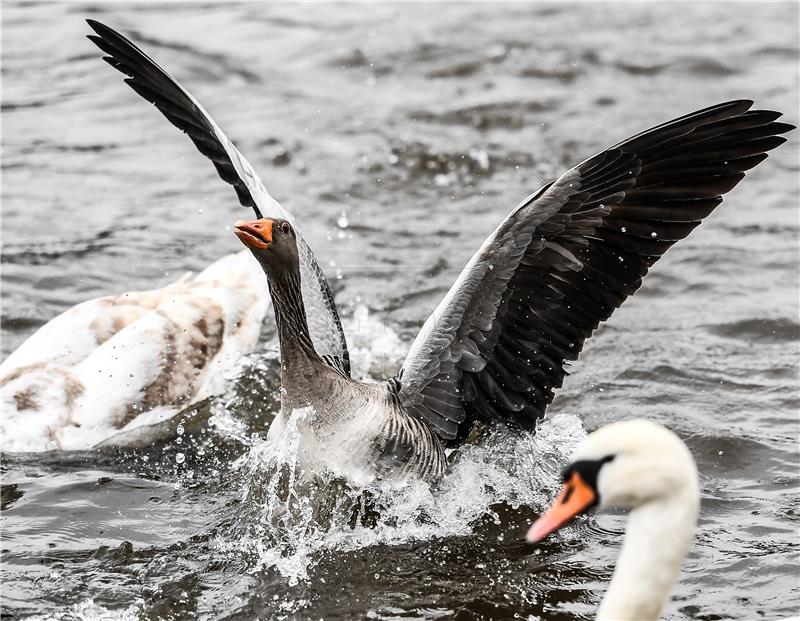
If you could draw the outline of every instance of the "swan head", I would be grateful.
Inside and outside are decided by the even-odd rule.
[[[630,420],[610,424],[587,436],[564,471],[563,486],[553,505],[531,527],[526,538],[531,543],[536,542],[570,522],[573,518],[598,506],[612,506],[633,509],[655,502],[684,498],[689,502],[697,504],[698,488],[696,468],[688,448],[673,432],[658,424],[643,420]]]
[[[299,256],[295,229],[288,220],[280,219],[261,218],[253,221],[238,221],[234,226],[234,232],[243,244],[248,247],[267,273],[272,274],[299,269]]]

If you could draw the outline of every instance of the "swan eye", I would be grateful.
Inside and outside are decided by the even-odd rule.
[[[596,487],[599,472],[603,465],[614,460],[616,454],[611,454],[599,459],[589,460],[581,460],[574,462],[567,467],[563,473],[562,480],[565,484],[572,476],[572,474],[576,472],[581,475],[584,481],[592,487]]]
[[[281,232],[285,234],[289,234],[291,231],[291,227],[288,222],[283,222],[281,226]]]

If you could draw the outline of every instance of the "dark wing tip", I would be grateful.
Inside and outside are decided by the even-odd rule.
[[[86,22],[97,34],[101,35],[108,33],[117,33],[113,29],[103,23],[91,18],[86,18]]]
[[[102,38],[105,39],[121,37],[119,33],[110,27],[96,20],[87,17],[86,22],[93,31]],[[91,37],[94,35],[87,35],[87,37]]]

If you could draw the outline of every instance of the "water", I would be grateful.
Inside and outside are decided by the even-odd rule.
[[[42,4],[8,2],[3,9],[3,191],[2,355],[6,355],[45,320],[85,298],[164,283],[240,248],[230,224],[247,214],[191,144],[125,86],[86,39],[85,17],[94,17],[128,32],[193,91],[259,170],[274,196],[297,215],[335,290],[359,375],[381,378],[395,371],[419,326],[486,235],[517,201],[573,162],[648,126],[719,101],[747,96],[798,121],[797,4],[438,5],[411,9],[393,5]],[[5,455],[2,459],[2,614],[66,619],[191,618],[435,619],[592,618],[619,549],[625,516],[612,513],[581,520],[531,554],[516,543],[555,491],[558,469],[586,431],[622,417],[643,416],[665,423],[689,443],[701,473],[703,497],[699,531],[666,616],[671,619],[773,619],[800,611],[798,505],[798,142],[796,133],[729,196],[724,206],[656,266],[642,289],[590,340],[550,411],[551,419],[537,438],[492,437],[459,455],[452,473],[432,489],[348,491],[327,480],[291,499],[262,442],[277,402],[277,365],[273,330],[224,396],[198,407],[180,439],[139,451]],[[332,499],[309,518],[306,498]]]

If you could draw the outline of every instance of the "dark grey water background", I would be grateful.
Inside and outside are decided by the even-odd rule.
[[[164,283],[240,248],[229,226],[246,213],[191,143],[124,85],[85,38],[87,16],[125,30],[194,93],[255,165],[275,197],[296,214],[334,284],[338,305],[353,330],[356,306],[368,306],[372,322],[351,337],[366,355],[373,340],[398,333],[401,343],[383,348],[380,366],[399,367],[410,340],[474,250],[517,201],[572,163],[649,126],[721,100],[746,97],[798,121],[798,4],[788,3],[522,5],[518,4],[340,5],[59,3],[8,2],[3,5],[2,355],[6,355],[48,318],[85,298]],[[143,454],[60,454],[2,457],[2,614],[89,618],[299,618],[354,619],[591,618],[612,570],[625,519],[609,513],[580,523],[529,556],[511,546],[553,492],[554,479],[543,475],[538,504],[504,498],[537,457],[500,454],[510,465],[482,488],[483,465],[463,490],[448,479],[428,529],[407,527],[402,536],[372,543],[340,545],[335,537],[308,557],[308,579],[289,580],[290,569],[242,535],[243,523],[260,519],[252,498],[258,467],[252,453],[259,445],[231,427],[194,441],[183,465],[173,459],[180,447],[170,442]],[[702,474],[703,504],[697,538],[666,616],[671,619],[774,619],[800,611],[800,516],[798,462],[798,138],[796,133],[730,195],[723,207],[656,266],[643,287],[588,344],[551,409],[564,416],[548,437],[567,452],[576,418],[589,430],[622,417],[642,416],[664,422],[687,440]],[[256,430],[250,392],[273,396],[274,357],[253,366],[227,398],[228,421],[240,415]],[[553,445],[548,453],[554,473],[563,457]],[[275,347],[266,328],[265,353]]]

